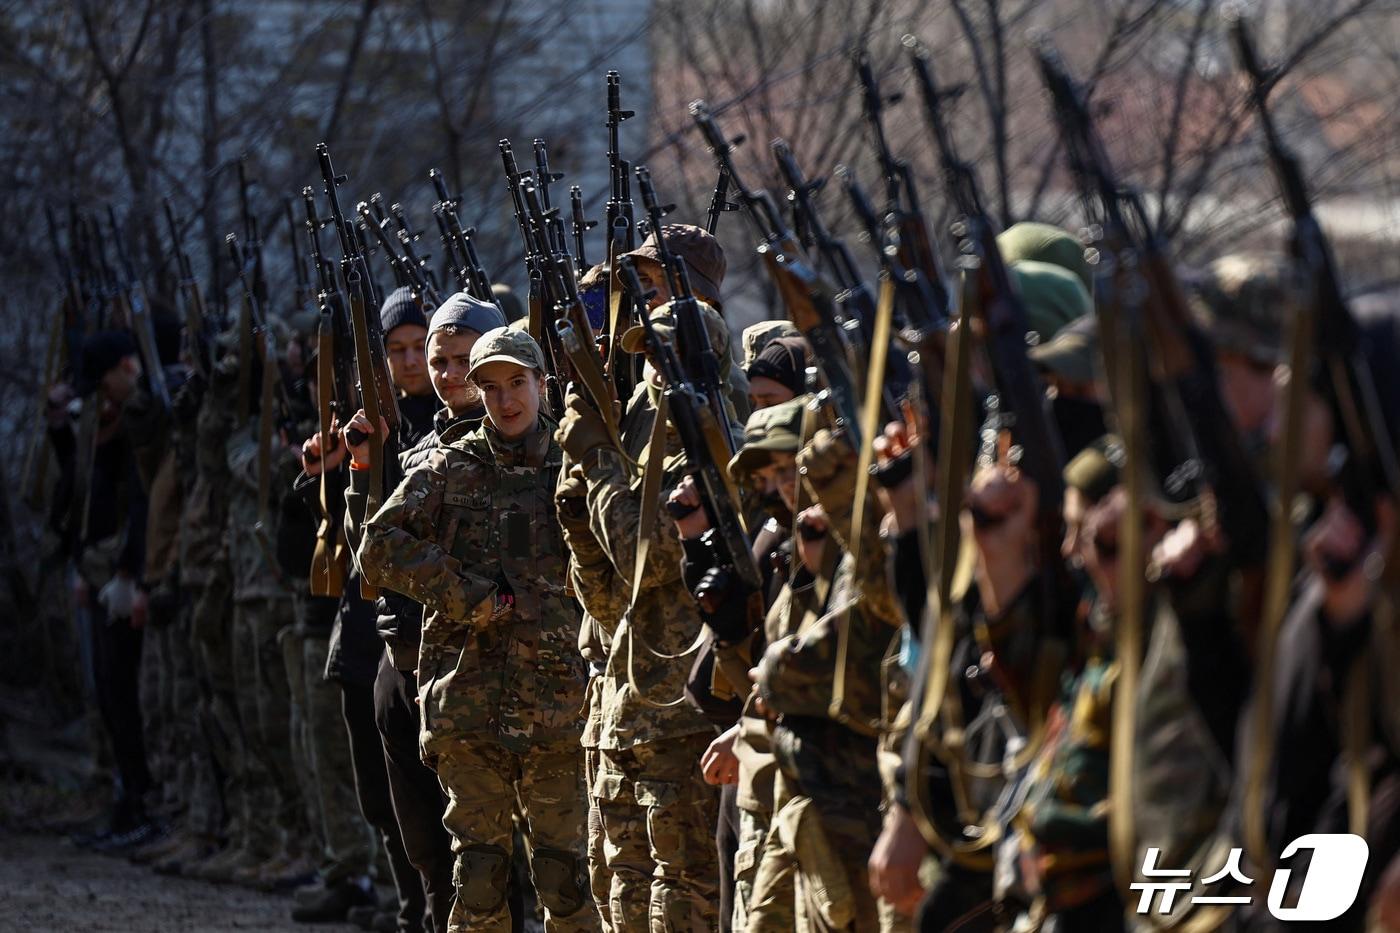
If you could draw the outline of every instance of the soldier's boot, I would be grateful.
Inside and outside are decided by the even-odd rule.
[[[344,922],[352,908],[376,904],[373,890],[353,881],[346,881],[323,887],[317,896],[295,906],[290,917],[297,922]]]
[[[208,857],[192,862],[182,872],[182,876],[199,880],[212,881],[224,876],[235,862],[242,858],[244,851],[240,843],[236,841],[230,841],[225,847],[212,853]]]
[[[194,834],[187,835],[182,847],[174,850],[153,863],[152,867],[157,874],[171,876],[183,875],[190,867],[203,861],[219,850],[218,842],[213,836]]]
[[[188,830],[179,827],[168,832],[163,836],[132,851],[128,856],[128,860],[134,864],[141,865],[151,864],[163,858],[170,853],[184,846],[188,841],[190,834]]]

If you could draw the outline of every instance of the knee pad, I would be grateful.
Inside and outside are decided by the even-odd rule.
[[[580,858],[572,852],[559,849],[539,847],[534,849],[531,864],[534,883],[539,901],[556,917],[567,917],[582,908],[588,901],[588,894],[585,888]]]
[[[496,846],[468,846],[459,854],[454,870],[454,882],[459,900],[464,907],[475,912],[489,913],[498,909],[505,902],[510,861],[508,853]]]

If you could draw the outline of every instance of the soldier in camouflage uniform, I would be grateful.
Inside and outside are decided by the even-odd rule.
[[[296,623],[291,581],[286,579],[275,555],[277,500],[298,473],[297,453],[275,429],[271,433],[271,449],[260,454],[261,419],[276,416],[254,401],[255,414],[228,438],[226,447],[231,488],[227,532],[229,556],[233,573],[234,667],[239,681],[238,708],[254,782],[245,800],[245,818],[252,826],[249,849],[263,861],[233,874],[235,880],[251,882],[281,875],[306,856],[307,816],[294,770],[289,686],[279,634]],[[259,455],[270,458],[266,490],[260,490]],[[274,357],[270,365],[281,365]]]
[[[595,930],[599,927],[583,879],[584,804],[579,714],[586,676],[576,645],[577,612],[565,593],[563,542],[550,531],[556,526],[552,498],[562,457],[550,438],[554,427],[539,411],[544,370],[543,353],[527,333],[502,327],[484,334],[471,349],[471,376],[482,389],[488,421],[470,432],[449,430],[423,465],[408,476],[366,527],[359,558],[367,580],[418,600],[430,611],[423,625],[419,661],[423,757],[434,765],[450,801],[444,822],[455,839],[457,895],[449,930],[510,930],[506,897],[512,845],[512,815],[518,798],[535,888],[545,911],[545,930]]]
[[[585,476],[589,529],[610,566],[596,563],[590,593],[579,592],[585,606],[601,605],[595,616],[612,642],[600,690],[599,769],[592,789],[599,802],[611,878],[610,921],[620,930],[702,930],[716,927],[716,855],[713,839],[718,797],[700,775],[699,759],[715,735],[714,727],[683,698],[692,650],[702,629],[698,613],[681,576],[682,547],[670,516],[658,514],[635,600],[621,596],[627,608],[617,624],[610,624],[620,594],[630,594],[637,567],[639,528],[642,518],[641,481],[625,468],[622,455],[663,470],[663,495],[681,481],[683,460],[674,431],[665,426],[655,435],[665,446],[654,459],[649,448],[660,390],[659,378],[648,366],[646,378],[631,400],[621,426],[624,451],[612,449],[597,411],[576,394],[569,399],[558,439]],[[702,304],[702,313],[725,376],[729,370],[728,333],[717,313]],[[668,304],[650,312],[664,339],[673,328]],[[640,353],[645,332],[636,327],[623,336],[623,349]]]

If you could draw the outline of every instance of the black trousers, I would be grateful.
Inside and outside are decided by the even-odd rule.
[[[144,818],[143,797],[150,788],[152,781],[147,762],[139,690],[139,678],[143,639],[143,630],[132,628],[127,619],[109,620],[102,605],[94,603],[88,611],[93,633],[93,662],[99,712],[111,743],[120,787],[113,816],[113,829],[119,831],[129,828]]]
[[[419,872],[426,897],[428,915],[425,922],[437,933],[446,933],[454,895],[451,837],[442,822],[447,803],[435,772],[422,763],[419,753],[420,716],[416,700],[417,686],[413,671],[397,671],[386,654],[380,665],[374,690],[374,713],[382,742],[390,795],[408,860]]]
[[[342,709],[349,737],[356,791],[362,815],[378,832],[385,847],[399,904],[398,933],[422,933],[426,907],[423,885],[405,850],[390,794],[383,744],[375,723],[374,686],[350,684],[342,681]]]

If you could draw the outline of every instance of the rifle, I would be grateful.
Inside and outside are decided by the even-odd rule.
[[[671,307],[675,322],[675,340],[683,368],[696,392],[705,399],[732,455],[739,446],[730,431],[730,420],[727,410],[727,385],[719,370],[719,352],[713,347],[690,283],[688,269],[684,261],[671,250],[662,236],[657,235],[655,239],[658,257],[667,278],[671,295]],[[638,165],[635,172],[642,200],[651,228],[660,232],[663,219],[675,206],[660,206],[647,167]]]
[[[1119,183],[1096,130],[1086,102],[1052,48],[1043,45],[1037,52],[1044,81],[1051,94],[1071,168],[1085,196],[1101,219],[1101,254],[1115,258],[1119,273],[1146,287],[1129,286],[1129,296],[1141,293],[1144,336],[1153,350],[1149,357],[1149,437],[1178,440],[1178,452],[1156,450],[1162,486],[1168,494],[1178,498],[1191,488],[1208,490],[1237,562],[1245,567],[1261,563],[1269,516],[1262,489],[1229,416],[1220,391],[1214,353],[1207,335],[1193,321],[1165,247],[1148,222],[1140,197]],[[1106,339],[1117,327],[1135,325],[1130,321],[1109,321],[1101,328]]]
[[[186,334],[186,346],[194,371],[207,379],[212,365],[205,326],[205,309],[203,297],[188,255],[184,247],[169,199],[163,201],[164,213],[176,260],[177,274],[177,302],[181,307]]]
[[[726,170],[721,169],[718,174],[716,184],[707,213],[706,230],[712,235],[716,234],[719,220],[722,213],[737,210],[741,206],[728,200],[728,189],[730,185],[730,178]]]
[[[864,366],[874,334],[876,301],[845,242],[831,234],[820,216],[813,196],[824,187],[825,179],[808,180],[784,140],[777,139],[771,145],[782,176],[788,188],[795,218],[808,235],[825,270],[832,276],[838,289],[835,300],[843,313],[836,319],[860,369]],[[892,400],[903,395],[911,379],[906,358],[896,353],[890,360],[891,383],[887,384],[886,393],[890,400],[886,405],[887,414],[897,417],[897,404]]]
[[[533,179],[527,176],[520,181],[519,194],[524,216],[527,246],[534,258],[532,285],[538,283],[542,311],[549,310],[550,322],[540,322],[541,344],[550,373],[546,386],[551,407],[557,419],[564,411],[563,386],[572,381],[581,382],[595,406],[602,414],[616,445],[621,449],[612,417],[612,397],[585,307],[577,289],[577,280],[567,252],[552,249],[550,241],[550,214],[545,209]]]
[[[293,299],[293,304],[298,307],[308,307],[314,300],[315,295],[305,263],[298,236],[299,225],[294,214],[292,199],[284,196],[283,201],[284,211],[288,224],[288,231],[295,285]]]
[[[418,270],[418,276],[423,283],[430,305],[427,309],[430,317],[432,311],[442,303],[438,279],[429,262],[432,256],[418,254],[416,244],[421,240],[421,232],[415,231],[409,223],[401,203],[395,202],[390,205],[389,211],[396,228],[396,234],[405,258],[409,264]]]
[[[621,109],[620,90],[620,74],[611,70],[607,74],[607,100],[608,158],[611,189],[606,209],[606,219],[609,243],[609,260],[636,248],[636,234],[630,186],[630,165],[620,154],[619,132],[621,123],[635,115],[635,111]]]
[[[396,249],[394,242],[385,229],[389,219],[380,219],[367,202],[360,201],[356,209],[364,224],[364,228],[375,238],[394,272],[398,284],[409,288],[420,306],[430,306],[429,311],[443,302],[434,285],[425,278],[421,262],[414,256],[399,253]],[[411,240],[403,229],[399,229],[399,242],[411,249]]]
[[[319,232],[332,221],[318,217],[313,188],[305,187],[302,191],[311,261],[318,274],[317,304],[322,315],[330,314],[330,334],[335,348],[355,345],[344,294],[337,280],[336,265],[324,255]],[[326,401],[334,417],[342,424],[346,424],[360,407],[354,369],[354,353],[331,352],[331,378],[322,389],[318,368],[318,391],[328,391],[331,395]],[[318,323],[318,348],[320,336]]]
[[[347,339],[342,296],[336,283],[334,266],[322,254],[320,231],[326,222],[318,217],[313,188],[305,187],[302,191],[306,220],[304,226],[309,238],[311,261],[318,275],[317,380],[317,429],[323,456],[333,449],[338,439],[332,427],[338,416],[343,424],[357,407],[347,398],[353,391],[352,378],[346,370],[346,355],[336,352],[337,345]],[[348,545],[331,508],[331,490],[326,470],[322,469],[318,485],[321,519],[318,526],[309,577],[311,595],[336,598],[342,594],[349,560]]]
[[[114,208],[109,204],[107,208],[110,230],[124,282],[118,292],[117,303],[124,310],[127,324],[135,336],[140,352],[147,382],[153,397],[165,412],[170,412],[172,404],[159,354],[149,307],[143,285],[137,276],[120,234]]]
[[[862,89],[863,111],[881,168],[886,194],[886,204],[879,236],[873,243],[880,252],[882,265],[898,290],[905,321],[913,331],[905,337],[909,342],[919,345],[926,356],[935,348],[931,346],[946,329],[952,300],[946,286],[946,278],[921,208],[911,167],[892,153],[884,130],[883,117],[884,105],[900,101],[901,95],[883,96],[866,51],[855,52],[854,63]]]
[[[537,138],[532,142],[536,162],[535,181],[541,203],[548,221],[549,243],[553,250],[561,253],[567,252],[566,237],[562,220],[557,209],[552,204],[549,188],[551,184],[563,179],[563,173],[552,172],[549,166],[547,149],[545,140]]]
[[[1298,456],[1302,440],[1305,378],[1314,385],[1330,412],[1335,434],[1333,486],[1362,525],[1369,541],[1377,530],[1375,507],[1379,496],[1400,494],[1394,442],[1380,409],[1377,388],[1363,349],[1364,337],[1345,300],[1331,246],[1312,209],[1311,198],[1299,159],[1281,139],[1268,106],[1268,96],[1277,78],[1261,64],[1242,16],[1232,22],[1232,37],[1239,62],[1251,81],[1251,104],[1259,120],[1268,157],[1293,224],[1288,247],[1306,282],[1305,299],[1298,303],[1290,337],[1290,377],[1283,418],[1284,429],[1277,453],[1279,489],[1273,518],[1253,690],[1253,738],[1245,766],[1245,790],[1241,806],[1245,841],[1254,860],[1271,871],[1273,860],[1269,845],[1265,793],[1275,750],[1273,727],[1275,654],[1280,626],[1289,607],[1296,560],[1297,537],[1289,508],[1298,487]],[[1351,833],[1365,834],[1372,782],[1364,758],[1370,727],[1366,710],[1371,677],[1364,651],[1348,672],[1342,708],[1342,743],[1348,771],[1348,820]],[[1332,562],[1326,572],[1339,579],[1353,571],[1353,563]]]
[[[1221,399],[1213,352],[1205,334],[1193,324],[1163,245],[1153,231],[1139,197],[1119,184],[1094,126],[1083,92],[1075,85],[1050,45],[1036,49],[1043,80],[1050,93],[1071,169],[1101,231],[1099,278],[1106,283],[1096,304],[1115,414],[1126,453],[1124,477],[1128,505],[1119,532],[1120,611],[1115,634],[1120,670],[1116,689],[1124,696],[1135,696],[1144,645],[1146,556],[1142,516],[1150,467],[1166,493],[1179,498],[1188,493],[1200,501],[1203,523],[1218,522],[1229,543],[1231,557],[1238,566],[1253,567],[1262,561],[1269,519],[1262,492]],[[1111,734],[1109,839],[1112,867],[1120,890],[1127,893],[1138,862],[1133,774],[1137,711],[1134,703],[1115,704]]]
[[[582,194],[579,186],[575,185],[570,187],[571,219],[571,231],[575,248],[573,256],[576,270],[581,273],[589,269],[590,265],[586,259],[585,242],[585,233],[597,226],[598,221],[587,219],[584,214]]]
[[[502,138],[497,145],[501,153],[515,217],[524,245],[528,279],[529,283],[527,296],[528,316],[528,331],[545,350],[546,358],[553,373],[555,362],[550,356],[549,337],[543,331],[543,319],[545,298],[541,278],[540,257],[550,251],[548,227],[542,229],[543,239],[536,243],[531,231],[531,221],[527,215],[523,195],[523,182],[529,179],[529,172],[521,172],[516,163],[510,141]],[[556,415],[561,412],[562,408],[554,408]],[[562,397],[558,400],[562,406]]]
[[[395,441],[401,421],[397,398],[389,373],[385,356],[384,340],[362,241],[342,211],[336,189],[347,179],[335,172],[327,145],[323,142],[317,145],[318,160],[331,211],[331,219],[337,231],[342,250],[341,269],[348,296],[360,401],[369,423],[377,429],[369,438],[368,490],[366,496],[366,518],[376,513],[385,495],[385,456],[393,456]],[[365,599],[373,598],[377,591],[362,581],[361,594]],[[388,428],[387,435],[378,429],[381,417]]]
[[[689,109],[717,163],[728,174],[751,221],[762,241],[758,249],[783,301],[790,319],[812,346],[812,357],[826,387],[820,398],[835,410],[837,429],[845,434],[855,450],[860,448],[860,398],[852,373],[852,367],[829,286],[805,259],[801,247],[787,227],[770,192],[748,188],[734,168],[732,150],[743,138],[732,141],[726,138],[703,100],[691,102]]]
[[[634,305],[634,312],[645,328],[648,358],[662,379],[665,416],[675,428],[685,456],[685,471],[694,481],[711,528],[709,534],[718,559],[716,566],[732,570],[750,592],[761,588],[761,576],[752,556],[751,547],[741,513],[738,493],[727,466],[733,451],[727,438],[728,426],[717,421],[712,406],[701,389],[690,379],[673,346],[658,334],[648,312],[647,303],[652,293],[644,291],[631,258],[623,255],[618,261],[617,272]],[[680,340],[678,320],[676,335]]]
[[[429,175],[438,196],[433,212],[438,222],[443,241],[448,251],[449,261],[460,288],[479,300],[496,303],[491,281],[477,254],[473,240],[476,233],[475,229],[463,228],[457,213],[459,199],[448,194],[444,178],[437,169],[431,169]]]

